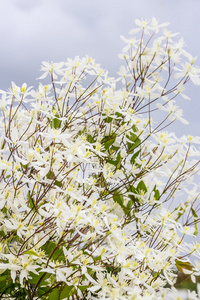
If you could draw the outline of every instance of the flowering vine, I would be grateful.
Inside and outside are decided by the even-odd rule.
[[[199,174],[200,138],[191,136],[176,137],[175,133],[166,131],[168,126],[175,121],[188,122],[183,118],[182,111],[175,102],[175,98],[190,99],[184,93],[186,83],[190,80],[195,84],[200,85],[199,69],[195,64],[195,59],[184,48],[184,41],[167,30],[168,23],[159,24],[155,18],[150,21],[136,20],[137,28],[130,31],[131,38],[121,38],[127,44],[119,56],[125,63],[120,69],[118,79],[110,78],[107,71],[89,57],[70,59],[66,62],[58,63],[43,62],[41,80],[48,76],[51,82],[47,85],[40,84],[36,91],[24,84],[20,88],[13,83],[7,92],[1,91],[2,97],[0,103],[0,296],[11,299],[153,299],[166,299],[168,292],[174,289],[178,271],[191,275],[193,281],[200,273],[200,247],[194,238],[191,244],[185,241],[187,236],[193,238],[198,235],[199,209],[199,187],[196,183]],[[199,299],[194,291],[192,299]]]

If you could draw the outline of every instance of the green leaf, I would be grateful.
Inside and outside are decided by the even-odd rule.
[[[155,185],[153,190],[154,192],[154,198],[157,200],[161,199],[160,198],[160,194],[159,190],[156,189],[156,185]]]
[[[8,275],[2,275],[4,276],[0,276],[0,281],[3,281],[8,280],[9,276],[8,278]]]
[[[90,287],[87,285],[83,286],[78,286],[79,289],[83,292],[88,288]]]
[[[118,152],[116,159],[117,160],[107,160],[107,162],[119,168],[120,166],[121,160],[122,160],[120,152]]]
[[[66,285],[62,290],[60,294],[60,300],[61,300],[67,297],[71,296],[71,292],[73,288],[73,286],[68,286]]]
[[[126,136],[132,143],[136,143],[135,142],[138,138],[138,137],[135,133],[131,132]]]
[[[141,143],[140,139],[138,137],[135,133],[131,132],[130,134],[126,136],[130,141],[129,143],[127,140],[127,145],[128,151],[131,155],[134,151],[134,149],[138,147]]]
[[[132,209],[133,204],[133,200],[131,200],[133,199],[129,200],[127,206],[123,208],[124,211],[127,216],[130,216],[130,213]]]
[[[27,196],[27,198],[30,204],[30,208],[33,209],[33,207],[36,211],[37,209],[37,208],[34,198],[31,197],[30,191],[28,191]]]
[[[154,196],[156,200],[159,200],[160,198],[160,194],[159,190],[155,190],[154,192]]]
[[[141,151],[142,150],[138,150],[137,152],[132,155],[134,156],[132,156],[130,161],[132,165],[135,163],[135,160],[138,156]]]
[[[173,210],[176,211],[178,210],[177,214],[177,218],[175,219],[176,221],[177,222],[184,213],[184,209],[181,207],[177,207]]]
[[[121,271],[121,267],[117,267],[112,265],[108,265],[107,267],[106,265],[106,269],[108,273],[112,273],[113,275],[117,276],[117,274]]]
[[[114,143],[116,138],[116,134],[110,137],[107,137],[107,139],[105,143],[104,144],[106,151],[109,147],[110,149],[110,146]]]
[[[54,172],[50,170],[49,171],[46,175],[47,179],[54,180],[55,176]],[[56,180],[54,181],[54,185],[59,186],[57,187],[62,187],[62,183],[60,181]]]
[[[55,180],[54,185],[59,186],[57,187],[62,187],[62,182],[61,182],[57,180]]]
[[[27,200],[30,200],[30,189],[27,194]]]
[[[133,125],[132,128],[133,132],[138,132],[138,129],[136,125]]]
[[[115,115],[119,118],[121,119],[122,118],[122,114],[118,112],[116,112]]]
[[[61,127],[61,120],[59,119],[59,115],[57,114],[55,114],[55,116],[52,121],[52,128],[57,129]]]
[[[198,227],[197,222],[198,224],[197,219],[198,221],[198,216],[196,212],[193,208],[191,208],[194,219],[194,224],[195,228],[194,235],[197,236],[198,232]]]
[[[142,190],[145,194],[147,191],[147,189],[145,183],[142,181],[140,181],[137,186],[137,189],[136,189],[139,195],[141,192]]]
[[[92,257],[94,261],[95,262],[101,260],[101,255],[94,257]]]
[[[39,287],[37,290],[37,297],[38,295],[39,299],[43,299],[42,296],[44,294],[48,292],[49,291],[49,287]],[[51,298],[51,300],[57,300],[60,298]],[[49,297],[48,299],[50,299]]]
[[[129,210],[130,211],[133,205],[133,200],[132,199],[130,200],[129,201],[126,207],[128,211]]]
[[[46,280],[47,279],[51,276],[54,276],[51,274],[47,273],[45,274],[44,272],[40,272],[39,275],[36,274],[32,272],[30,272],[31,279],[30,277],[29,281],[31,285],[32,284],[34,285],[38,283],[41,278],[42,278],[42,282],[41,280],[40,285],[44,285],[44,284]],[[45,275],[44,276],[44,277],[41,276]]]
[[[104,137],[101,141],[102,145],[103,143],[106,150],[110,148],[111,145],[115,142],[117,134],[116,136],[116,133],[111,133],[111,135],[109,136],[104,136]]]
[[[107,117],[106,119],[105,117],[105,122],[108,123],[109,123],[113,120],[112,119],[111,117]]]
[[[95,143],[95,142],[94,138],[90,135],[87,135],[87,141],[90,143]]]
[[[48,298],[50,300],[60,300],[60,293],[58,289],[56,288],[55,287],[49,295]]]
[[[5,237],[6,236],[5,232],[1,230],[0,233],[0,237]]]
[[[57,245],[56,244],[55,242],[49,241],[49,242],[45,244],[42,246],[42,250],[44,250],[45,251],[47,255],[51,253]]]
[[[28,251],[24,252],[24,254],[32,255],[37,256],[39,255],[33,250],[26,250]]]
[[[2,278],[0,285],[0,292],[2,295],[9,294],[16,288],[16,283],[14,284],[12,280],[10,275],[10,271],[6,270],[3,274],[7,273],[9,275],[6,275],[1,276]],[[6,280],[5,276],[8,278]]]
[[[41,275],[33,274],[35,273],[31,272],[30,272],[29,276],[30,274],[29,283],[33,285],[37,284],[37,283],[41,277]]]
[[[34,199],[32,197],[30,200],[30,207],[31,209],[35,208],[36,210],[36,204]]]
[[[128,193],[129,192],[136,194],[137,194],[137,190],[136,189],[133,185],[129,185],[128,189]],[[130,195],[128,196],[131,200],[133,196],[134,198],[134,195]]]
[[[156,278],[158,277],[159,273],[160,272],[154,272],[153,277]]]
[[[113,200],[119,204],[123,210],[126,215],[129,216],[130,216],[130,212],[132,208],[135,198],[133,196],[132,198],[128,203],[126,207],[124,204],[124,202],[123,195],[122,195],[118,193],[117,193],[113,195]]]
[[[28,165],[28,164],[29,163],[25,164],[20,163],[22,167],[26,170]]]
[[[62,247],[58,247],[58,245],[56,243],[52,242],[48,242],[48,244],[44,245],[42,248],[43,251],[45,251],[45,254],[49,256],[50,255],[52,256],[50,257],[54,260],[62,261],[65,258]]]
[[[55,175],[53,171],[49,170],[49,171],[46,175],[47,179],[51,179],[55,178]]]
[[[192,273],[193,271],[194,266],[189,262],[188,261],[184,261],[177,259],[176,258],[175,264],[178,270],[183,273],[187,275]]]
[[[3,214],[7,214],[8,209],[5,207],[2,209],[1,210]]]
[[[118,203],[121,207],[124,207],[123,201],[124,203],[123,196],[116,191],[113,196],[113,200]]]
[[[139,200],[137,195],[140,195],[142,190],[145,194],[147,191],[146,187],[143,181],[140,181],[136,189],[133,185],[130,185],[128,188],[128,192],[133,193],[133,194],[129,194],[128,196],[132,201],[132,206],[134,203],[134,207],[139,204]],[[134,193],[136,195],[133,195]],[[130,207],[130,202],[129,205]]]
[[[130,200],[129,201],[126,207],[126,213],[129,217],[130,213],[130,211],[134,211],[132,210],[134,204],[134,209],[136,208],[139,202],[139,198],[138,200],[137,196],[130,194],[128,196]],[[138,193],[138,192],[134,186],[132,185],[131,184],[128,188],[128,192],[132,193],[137,195]]]

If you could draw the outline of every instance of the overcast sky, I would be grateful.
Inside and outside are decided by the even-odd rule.
[[[200,0],[99,0],[5,0],[0,0],[0,89],[7,90],[13,80],[17,85],[21,85],[25,82],[29,85],[37,87],[38,83],[35,79],[41,75],[39,71],[42,60],[58,62],[67,60],[68,57],[83,56],[87,54],[93,57],[104,68],[108,69],[111,75],[115,76],[122,62],[118,58],[118,54],[124,45],[120,38],[120,35],[128,36],[128,31],[134,27],[134,21],[136,18],[150,19],[154,16],[161,22],[169,21],[171,23],[169,29],[174,32],[180,32],[180,37],[183,36],[187,46],[186,50],[194,56],[199,55],[198,63],[200,67]],[[200,135],[200,120],[199,116],[200,110],[200,87],[195,87],[189,84],[186,94],[192,98],[191,102],[183,101],[184,116],[191,124],[187,126],[177,122],[178,127],[174,127],[178,135],[183,134],[187,134]]]

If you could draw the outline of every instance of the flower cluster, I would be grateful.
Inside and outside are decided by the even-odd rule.
[[[187,236],[194,237],[198,234],[199,189],[194,177],[199,175],[200,137],[184,136],[178,139],[175,134],[166,131],[166,127],[176,120],[187,123],[174,99],[178,96],[188,99],[184,93],[185,85],[190,79],[194,84],[200,84],[199,69],[194,65],[195,59],[185,51],[183,39],[176,40],[174,34],[167,30],[168,23],[160,25],[153,17],[152,21],[136,21],[137,28],[130,32],[131,38],[121,38],[127,43],[120,56],[126,63],[119,69],[119,79],[110,78],[105,70],[90,57],[70,59],[64,63],[55,63],[43,62],[42,67],[43,74],[40,79],[50,76],[50,85],[40,84],[36,91],[26,86],[18,87],[13,83],[7,92],[1,91],[0,115],[0,297],[7,295],[11,299],[131,299],[146,299],[150,300],[165,299],[169,290],[174,288],[178,270],[195,278],[200,272],[200,244],[184,242]],[[161,30],[163,34],[156,38]]]

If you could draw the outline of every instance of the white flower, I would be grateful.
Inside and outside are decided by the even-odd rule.
[[[60,62],[62,63],[55,63],[51,62],[51,63],[43,61],[42,64],[41,71],[44,71],[43,75],[42,75],[37,79],[42,79],[46,78],[46,77],[49,73],[54,77],[52,78],[57,79],[57,75],[63,74],[63,72],[61,70],[64,64],[64,63]]]

